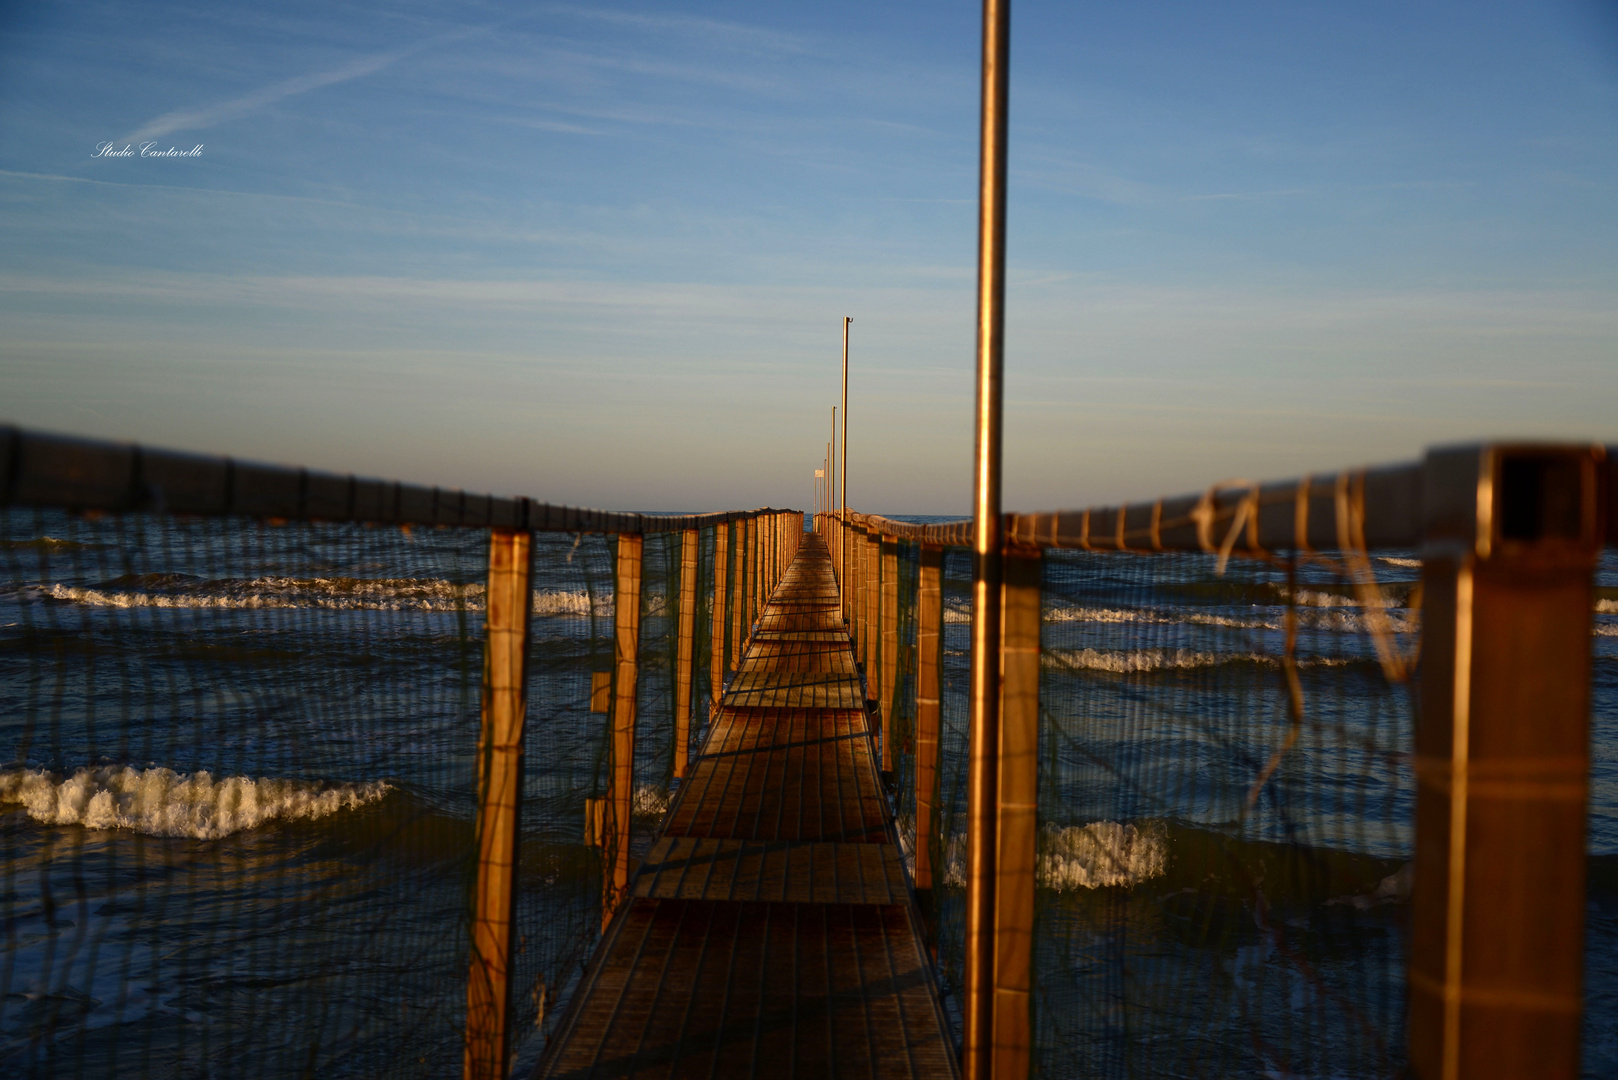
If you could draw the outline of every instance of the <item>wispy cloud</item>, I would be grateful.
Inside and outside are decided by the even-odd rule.
[[[177,131],[189,131],[210,127],[218,123],[239,118],[286,99],[318,89],[372,75],[433,46],[481,32],[483,27],[460,30],[450,34],[432,37],[400,49],[358,58],[333,69],[298,76],[273,83],[239,97],[212,105],[174,110],[155,117],[118,142],[135,142],[162,137]]]

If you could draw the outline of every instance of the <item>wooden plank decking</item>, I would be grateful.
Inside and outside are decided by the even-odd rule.
[[[874,760],[862,693],[824,541],[810,535],[759,619],[758,628],[650,854],[635,874],[629,899],[599,945],[576,998],[540,1066],[540,1076],[561,1078],[742,1077],[955,1077],[956,1060],[925,957],[919,927]]]

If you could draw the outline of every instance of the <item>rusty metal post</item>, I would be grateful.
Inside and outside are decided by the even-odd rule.
[[[895,726],[894,712],[898,690],[899,620],[898,601],[898,542],[896,538],[883,536],[879,538],[881,565],[880,608],[880,692],[882,736],[881,767],[883,773],[890,774],[894,771],[893,745]]]
[[[935,816],[939,791],[938,773],[941,714],[942,577],[944,548],[934,545],[923,545],[920,555],[920,572],[917,602],[916,780],[916,827],[914,884],[917,891],[930,889],[934,886],[931,841],[937,827]]]
[[[689,753],[689,739],[693,702],[692,686],[695,675],[695,631],[697,600],[697,578],[700,537],[698,529],[683,530],[681,550],[681,567],[676,666],[676,687],[673,777],[684,778]]]
[[[1420,716],[1416,740],[1416,850],[1409,967],[1411,1072],[1422,1080],[1579,1076],[1593,593],[1593,572],[1603,533],[1602,450],[1598,447],[1499,445],[1432,451],[1426,461]]]
[[[486,594],[486,646],[482,693],[482,719],[478,755],[477,875],[474,892],[463,1072],[467,1080],[504,1080],[508,1070],[509,973],[512,954],[512,923],[515,898],[531,595],[532,548],[529,532],[496,529],[491,533]]]
[[[1006,176],[1006,151],[1010,0],[984,0],[982,26],[979,229],[973,499],[973,588],[967,788],[968,859],[964,919],[962,1080],[1011,1080],[1011,1075],[994,1073],[996,894],[998,855],[996,849],[1000,732],[1001,591],[1004,526],[1001,498]]]
[[[604,868],[603,928],[607,925],[627,895],[630,872],[630,833],[634,788],[633,763],[635,739],[638,672],[638,645],[643,567],[644,537],[638,534],[618,534],[614,599],[615,664],[611,726],[610,786],[606,810],[609,866]]]
[[[731,529],[728,523],[721,523],[715,527],[712,609],[711,682],[711,692],[715,703],[722,698],[725,677],[727,616],[726,598],[727,594],[727,577],[729,569],[729,550]]]
[[[1031,1058],[1031,960],[1034,916],[1041,609],[1041,558],[1039,548],[1008,548],[1004,561],[1000,726],[996,845],[993,1077],[1028,1077]]]

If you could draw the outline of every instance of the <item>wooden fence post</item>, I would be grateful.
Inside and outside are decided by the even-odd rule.
[[[1408,980],[1411,1072],[1422,1080],[1524,1077],[1571,1079],[1579,1075],[1593,592],[1593,571],[1602,535],[1601,448],[1527,445],[1456,448],[1428,453],[1423,481],[1424,523],[1420,715],[1416,740],[1416,842]],[[1353,535],[1356,492],[1348,489],[1338,498]]]
[[[491,533],[486,598],[486,642],[478,764],[479,805],[476,830],[477,872],[474,896],[463,1069],[466,1080],[504,1080],[508,1070],[509,979],[520,815],[532,561],[531,536],[527,531],[495,530]]]
[[[697,578],[700,535],[697,529],[683,530],[681,549],[681,567],[676,664],[676,686],[673,776],[677,779],[684,777],[688,759],[690,727],[693,701],[692,686],[695,674],[695,630],[697,599]]]
[[[881,561],[880,630],[880,650],[881,654],[880,697],[882,716],[882,773],[891,774],[894,768],[893,744],[895,727],[894,713],[898,691],[899,617],[898,604],[898,541],[894,537],[880,536],[879,543]]]
[[[752,629],[756,620],[759,571],[758,549],[759,545],[759,523],[757,516],[747,519],[747,551],[745,563],[746,581],[745,591],[746,603],[744,633],[741,648],[745,649],[751,641]]]
[[[746,586],[747,574],[747,546],[748,524],[746,519],[740,519],[735,524],[733,594],[731,605],[731,617],[732,629],[729,659],[730,671],[737,671],[744,646],[744,635],[743,631],[747,598]]]
[[[996,839],[993,1060],[992,1075],[996,1080],[1022,1080],[1029,1076],[1031,1057],[1031,961],[1035,892],[1042,558],[1038,548],[1006,548],[1002,592],[1001,714]]]
[[[862,548],[863,556],[865,609],[862,648],[865,657],[867,686],[870,697],[879,703],[882,699],[881,676],[880,631],[881,571],[879,534],[869,532],[863,535]]]
[[[939,739],[941,716],[942,573],[944,550],[941,546],[923,545],[920,555],[920,576],[917,603],[918,632],[917,637],[916,796],[915,888],[920,891],[934,888],[931,840],[937,827],[934,817],[939,790],[938,781]]]
[[[630,872],[631,821],[634,792],[633,764],[635,740],[638,672],[638,646],[643,568],[644,536],[626,533],[618,535],[614,598],[615,668],[611,722],[610,784],[606,808],[609,867],[604,869],[603,929],[627,895]]]
[[[715,703],[722,698],[725,678],[727,617],[726,603],[729,562],[730,526],[726,523],[720,523],[715,530],[715,548],[713,573],[711,670],[711,693]]]

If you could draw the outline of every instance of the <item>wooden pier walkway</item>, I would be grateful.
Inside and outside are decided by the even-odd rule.
[[[925,955],[917,916],[877,768],[862,690],[825,542],[811,534],[770,599],[653,848],[632,879],[631,896],[599,944],[574,1002],[540,1065],[540,1076],[561,1078],[740,1077],[955,1077],[957,1062]]]

